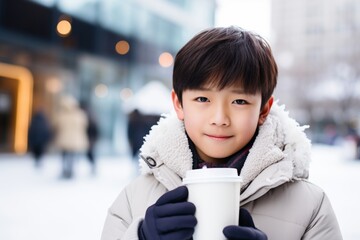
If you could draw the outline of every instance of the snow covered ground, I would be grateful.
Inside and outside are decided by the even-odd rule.
[[[134,167],[131,161],[125,158],[103,157],[98,161],[97,175],[93,177],[87,159],[78,159],[76,166],[76,178],[69,180],[60,179],[61,162],[59,156],[47,156],[41,169],[35,169],[32,160],[29,156],[18,157],[2,155],[0,161],[0,240],[16,240],[20,239],[39,240],[99,240],[107,209],[120,191],[135,174]]]
[[[360,232],[358,216],[360,215],[360,160],[356,160],[351,157],[352,148],[348,145],[344,145],[343,147],[332,147],[321,145],[314,145],[312,156],[313,160],[310,166],[310,180],[325,190],[331,202],[338,219],[343,235],[343,240],[360,240]]]
[[[107,209],[120,191],[136,174],[135,165],[131,160],[125,157],[101,157],[98,161],[98,167],[96,176],[91,175],[90,167],[85,159],[79,159],[76,165],[76,177],[71,180],[64,180],[59,178],[61,163],[57,155],[47,156],[44,160],[42,168],[38,169],[34,168],[32,160],[29,156],[0,155],[0,240],[9,240],[27,239],[32,240],[99,240]],[[349,158],[348,149],[344,148],[315,145],[313,149],[313,161],[311,165],[310,179],[323,188],[327,193],[336,212],[345,240],[355,240],[360,239],[360,231],[358,227],[358,217],[360,213],[360,162]]]

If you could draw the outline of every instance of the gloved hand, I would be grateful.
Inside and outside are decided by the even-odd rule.
[[[147,209],[144,220],[141,223],[138,230],[139,240],[187,240],[191,239],[194,232],[194,228],[197,223],[195,216],[195,206],[192,202],[187,202],[188,194],[188,190],[184,185],[166,193],[158,199],[156,203]]]
[[[267,240],[267,238],[266,234],[256,228],[254,224],[253,220],[249,212],[244,208],[240,208],[239,221],[239,226],[228,226],[224,228],[223,232],[225,236],[228,240]]]

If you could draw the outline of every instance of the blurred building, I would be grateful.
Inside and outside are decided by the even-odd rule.
[[[272,7],[271,14],[272,20],[271,27],[272,45],[280,70],[277,93],[294,109],[293,113],[304,123],[327,122],[338,125],[345,125],[359,119],[360,97],[360,46],[357,41],[360,37],[360,1],[356,0],[272,0]]]
[[[26,132],[29,116],[34,109],[42,108],[51,120],[55,114],[59,97],[64,94],[71,94],[83,102],[87,102],[99,121],[104,152],[122,152],[126,147],[125,136],[125,115],[121,106],[134,92],[146,83],[153,80],[160,81],[171,88],[172,68],[173,58],[180,47],[199,31],[214,25],[215,0],[120,0],[0,0],[0,152],[26,152]],[[19,147],[15,147],[15,141],[20,141]],[[19,123],[19,118],[24,119]]]

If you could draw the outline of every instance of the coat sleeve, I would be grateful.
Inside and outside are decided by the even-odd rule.
[[[137,230],[138,226],[142,219],[142,218],[138,217],[133,219],[131,211],[131,207],[129,203],[129,200],[126,189],[124,189],[117,198],[110,208],[109,208],[101,236],[101,240],[138,240]]]
[[[126,187],[122,191],[109,209],[107,215],[102,233],[101,240],[138,240],[138,236],[137,233],[139,224],[143,218],[148,207],[156,202],[158,198],[164,194],[167,190],[153,175],[140,175]]]
[[[336,217],[330,202],[328,198],[324,192],[322,198],[310,223],[306,230],[306,231],[302,239],[305,240],[323,239],[332,240],[343,240],[341,233]]]

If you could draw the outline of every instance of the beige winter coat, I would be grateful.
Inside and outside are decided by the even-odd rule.
[[[241,173],[244,182],[240,196],[241,206],[249,210],[254,220],[256,227],[266,233],[269,240],[338,240],[342,239],[337,220],[329,201],[322,189],[307,181],[310,156],[310,143],[303,132],[304,128],[300,127],[293,119],[289,118],[283,108],[274,103],[270,114],[264,124],[260,127],[258,135],[250,152]],[[160,120],[157,126],[153,127],[150,133],[145,139],[146,141],[141,149],[141,153],[144,160],[140,162],[142,169],[142,174],[123,190],[110,208],[107,216],[101,240],[138,239],[137,232],[139,222],[143,219],[147,207],[154,203],[162,194],[181,185],[181,179],[185,176],[185,171],[192,168],[192,156],[184,130],[184,125],[172,115]]]
[[[59,150],[63,150],[73,152],[85,152],[89,145],[86,131],[88,123],[88,120],[85,112],[80,109],[77,102],[74,98],[68,96],[61,99],[59,111],[57,115],[54,123],[55,127],[55,145]]]

